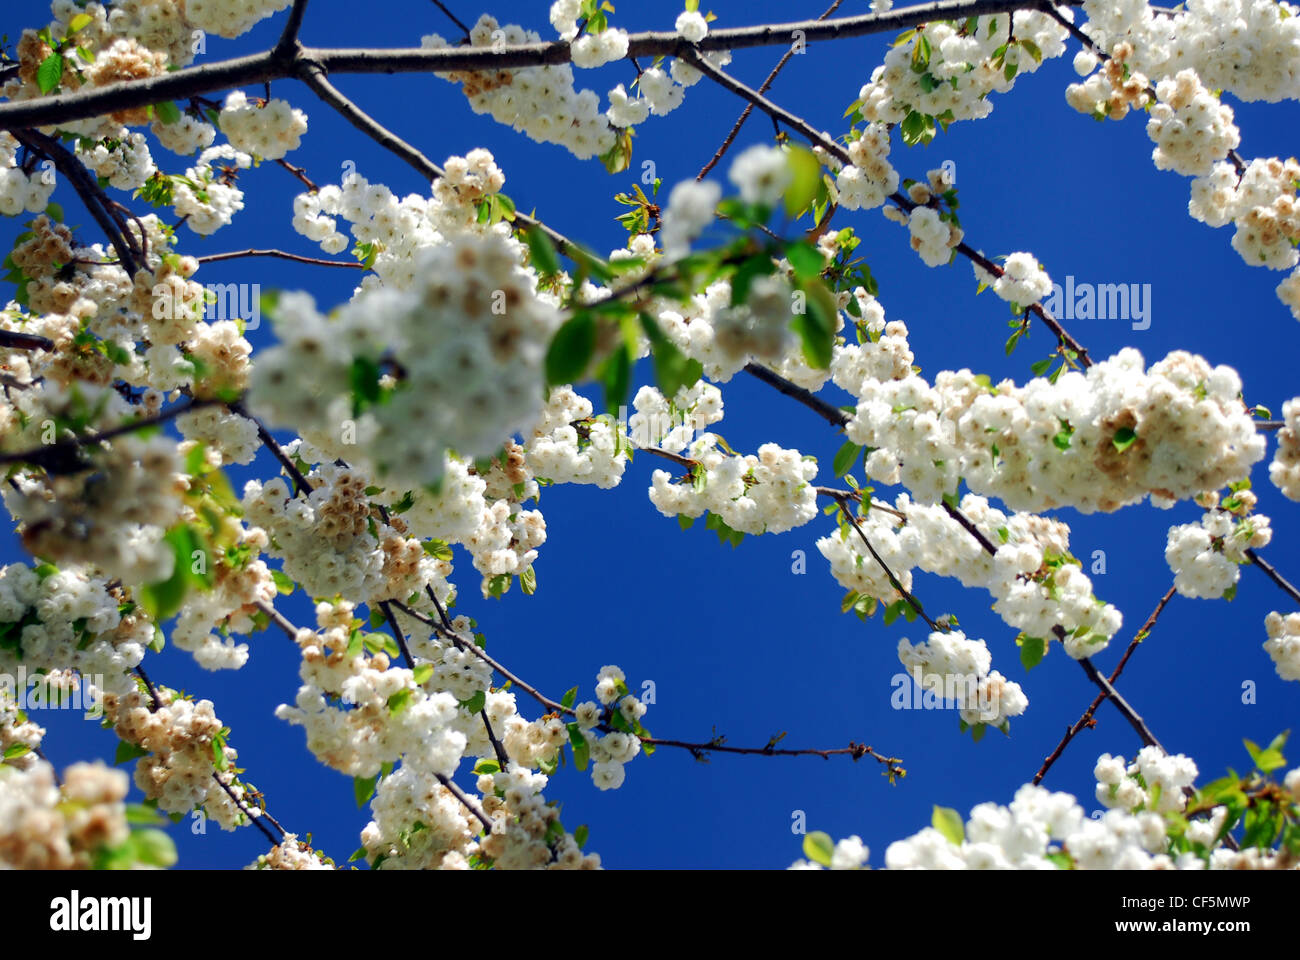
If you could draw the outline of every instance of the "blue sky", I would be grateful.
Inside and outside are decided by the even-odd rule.
[[[460,610],[476,618],[496,658],[555,698],[576,683],[588,698],[599,666],[618,663],[634,689],[653,679],[657,698],[643,721],[655,736],[707,741],[715,729],[735,745],[758,745],[786,730],[785,747],[836,747],[855,739],[903,759],[909,776],[891,787],[871,760],[724,756],[705,764],[676,749],[633,760],[621,790],[601,793],[570,767],[556,776],[546,794],[562,801],[565,826],[590,825],[590,844],[610,867],[783,867],[801,854],[791,818],[803,810],[810,829],[863,836],[879,866],[888,843],[928,825],[932,803],[962,810],[985,800],[1010,801],[1096,692],[1059,648],[1026,677],[1009,628],[989,610],[989,595],[919,572],[913,589],[931,613],[956,613],[968,635],[985,638],[999,670],[1023,685],[1031,704],[1006,737],[994,732],[977,744],[959,734],[954,712],[890,709],[898,638],[925,639],[919,625],[840,615],[841,590],[814,546],[834,525],[825,517],[788,534],[746,538],[739,548],[724,547],[701,524],[684,533],[645,496],[655,462],[641,456],[614,491],[563,485],[542,492],[549,534],[537,563],[538,593],[481,601],[468,555],[456,549]],[[1020,81],[983,122],[956,124],[926,147],[907,148],[895,137],[891,160],[905,178],[953,161],[967,241],[989,255],[1031,250],[1057,281],[1151,284],[1151,324],[1140,332],[1121,320],[1074,320],[1068,327],[1098,360],[1129,344],[1153,363],[1175,348],[1190,350],[1241,372],[1247,400],[1273,409],[1298,392],[1294,366],[1300,328],[1273,292],[1283,274],[1247,266],[1229,246],[1229,229],[1212,230],[1186,216],[1189,179],[1153,169],[1143,116],[1100,124],[1066,106],[1074,43],[1067,54]],[[702,81],[676,112],[638,128],[632,170],[616,175],[472,114],[458,88],[430,76],[334,76],[335,85],[437,162],[483,145],[507,173],[506,194],[551,225],[601,251],[625,242],[612,194],[630,187],[643,160],[653,160],[666,185],[696,175],[744,104]],[[1290,603],[1259,571],[1245,568],[1235,602],[1174,599],[1118,685],[1169,750],[1191,753],[1207,781],[1247,762],[1241,739],[1267,740],[1297,719],[1298,689],[1279,680],[1264,650],[1263,616]],[[278,631],[252,636],[250,663],[238,673],[206,673],[173,647],[145,662],[154,680],[213,700],[247,771],[279,820],[342,862],[355,849],[368,812],[356,808],[349,779],[320,766],[305,749],[303,733],[272,716],[297,690],[297,652]],[[969,264],[930,269],[908,248],[906,231],[874,212],[839,213],[834,223],[858,230],[889,318],[905,320],[922,373],[963,368],[1024,381],[1053,344],[1042,326],[1007,359],[1007,306],[988,293],[977,298]],[[1076,557],[1105,550],[1106,574],[1093,576],[1096,594],[1124,611],[1125,628],[1096,662],[1107,673],[1173,578],[1162,557],[1168,527],[1200,516],[1192,503],[1166,511],[1143,507],[1087,518],[1065,509]],[[791,61],[770,96],[822,129],[843,133],[842,115],[893,37],[889,35],[813,45]],[[809,411],[742,374],[723,388],[727,415],[717,428],[738,451],[770,441],[818,456],[824,484],[842,437]],[[308,113],[311,126],[302,148],[288,157],[319,183],[338,182],[345,162],[400,194],[429,190],[416,173],[355,132],[298,83],[281,81],[272,90]],[[393,0],[372,18],[342,0],[313,0],[303,42],[325,46],[414,46],[428,32],[456,33],[432,2]],[[270,164],[243,176],[246,210],[208,240],[183,232],[185,251],[196,255],[262,245],[317,254],[289,225],[297,181]],[[327,309],[348,297],[355,274],[270,260],[239,260],[205,267],[197,279],[310,290]],[[1107,704],[1051,772],[1045,785],[1074,793],[1093,810],[1091,766],[1102,751],[1133,756],[1141,743]],[[1297,107],[1232,102],[1246,156],[1292,155]],[[184,867],[240,866],[265,849],[256,830],[193,836],[185,824],[172,828]],[[1253,473],[1261,509],[1276,532],[1264,556],[1299,577],[1300,510],[1268,484],[1266,460]],[[115,737],[71,716],[47,714],[46,751],[58,765],[114,752]],[[722,0],[706,5],[727,26],[817,16],[824,5]],[[628,29],[670,28],[680,7],[671,3],[624,3],[611,22]],[[279,33],[282,14],[235,42],[211,38],[201,63],[267,47]],[[48,19],[45,3],[10,0],[1,29],[11,37]],[[771,47],[738,54],[729,71],[756,86],[782,52]],[[502,3],[491,12],[551,36],[544,2]],[[600,93],[635,76],[624,61],[577,77]],[[772,139],[772,123],[756,115],[733,150]],[[73,193],[59,190],[70,223],[90,224]],[[279,605],[292,620],[311,622],[300,592]],[[5,562],[25,560],[12,536],[5,536]],[[480,10],[458,1],[452,8],[469,23]],[[1257,683],[1257,703],[1241,703],[1245,681]],[[792,554],[806,552],[807,573],[792,573]],[[839,14],[867,12],[863,0],[847,0]],[[178,173],[184,165],[159,149],[154,155]],[[254,465],[263,478],[276,468],[263,456]],[[250,472],[231,472],[238,490]]]

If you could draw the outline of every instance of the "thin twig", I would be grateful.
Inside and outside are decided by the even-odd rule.
[[[226,404],[230,411],[251,421],[256,426],[259,438],[263,444],[276,458],[295,483],[297,492],[302,495],[311,494],[313,487],[273,437],[260,419],[247,410],[241,400]]]
[[[1069,728],[1059,744],[1045,760],[1032,780],[1033,785],[1039,784],[1076,735],[1084,729],[1095,726],[1094,714],[1107,697],[1104,692],[1097,696],[1075,724]],[[1176,587],[1170,587],[1160,600],[1152,613],[1130,642],[1123,655],[1109,676],[1109,681],[1113,685],[1123,671],[1129,659],[1140,643],[1146,639],[1163,610],[1176,592]]]
[[[435,775],[439,782],[460,801],[462,805],[474,815],[483,825],[486,833],[491,833],[493,826],[493,822],[484,812],[480,805],[471,800],[454,781],[440,773]]]
[[[155,415],[93,434],[89,434],[18,452],[0,454],[0,464],[19,462],[41,463],[68,451],[92,446],[119,436],[167,422],[181,415],[199,408],[220,403],[216,398],[192,398]]]
[[[1090,660],[1085,657],[1077,661],[1092,682],[1098,686],[1111,701],[1139,735],[1145,745],[1155,747],[1166,753],[1168,753],[1148,727],[1142,718],[1105,677],[1100,674]]]
[[[702,180],[722,158],[734,142],[744,124],[752,112],[754,104],[747,104],[728,134],[713,156],[697,174],[696,181]],[[790,49],[786,51],[759,87],[757,92],[765,93],[772,85],[779,74],[795,54],[796,45],[792,44]],[[816,19],[822,21],[829,18],[838,8],[844,0],[834,0],[830,7]]]
[[[810,391],[793,383],[758,363],[750,362],[743,368],[746,372],[774,388],[779,392],[796,400],[815,412],[833,426],[842,427],[852,419],[850,414],[817,396]]]
[[[438,0],[431,0],[463,33],[467,41],[470,37],[470,30],[446,5]]]
[[[900,758],[885,757],[868,746],[851,743],[849,747],[825,750],[819,749],[777,749],[770,747],[741,748],[721,746],[717,738],[708,742],[694,742],[661,739],[641,736],[642,742],[657,746],[679,747],[698,754],[715,750],[735,754],[796,756],[811,755],[826,757],[834,755],[850,755],[857,759],[868,754],[882,763],[888,763],[895,775],[901,775]],[[574,716],[576,710],[546,696],[535,687],[519,678],[475,644],[467,643],[437,622],[399,601],[389,601],[393,607],[433,629],[460,649],[469,651],[485,662],[514,686],[519,687],[550,711],[563,715]]]
[[[359,262],[332,260],[309,257],[274,249],[259,249],[252,248],[240,251],[232,251],[195,257],[200,264],[217,262],[239,258],[252,257],[270,257],[308,264],[355,269],[365,269],[364,265]]]
[[[1300,604],[1300,591],[1283,577],[1272,565],[1257,554],[1253,548],[1248,548],[1243,552],[1252,562],[1256,566],[1295,601]]]
[[[717,83],[756,106],[845,164],[853,162],[846,149],[826,134],[813,128],[807,121],[774,103],[759,93],[705,60],[694,48],[687,47],[681,51],[681,57]],[[1080,365],[1086,368],[1091,365],[1087,350],[1065,330],[1058,320],[1039,302],[1025,307],[1028,311],[1039,317],[1057,337],[1060,344],[1074,352]],[[963,241],[952,248],[995,277],[1001,276],[1003,269]],[[888,198],[903,210],[910,211],[919,205],[902,193],[896,192]]]
[[[931,628],[935,632],[947,632],[945,628],[926,614],[919,600],[904,587],[867,538],[858,520],[847,507],[847,497],[836,497],[836,502],[842,514],[850,523],[876,562],[886,575],[891,585],[899,595],[903,597],[913,609]]]

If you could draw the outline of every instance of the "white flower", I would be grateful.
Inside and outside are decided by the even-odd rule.
[[[704,16],[697,11],[685,11],[678,15],[675,24],[675,31],[688,42],[697,43],[708,34],[708,24]]]

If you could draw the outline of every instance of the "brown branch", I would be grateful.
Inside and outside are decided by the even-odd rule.
[[[14,130],[26,127],[45,127],[171,100],[186,100],[197,95],[296,76],[295,48],[276,49],[139,80],[120,82],[93,89],[0,104],[0,129]],[[708,51],[789,45],[796,31],[801,31],[806,42],[828,41],[905,29],[935,20],[1001,13],[1033,6],[1025,0],[945,0],[900,8],[879,14],[867,14],[820,21],[809,20],[713,30],[696,45],[688,45],[673,31],[651,31],[629,35],[630,57],[678,56],[686,49]],[[343,73],[417,73],[497,70],[571,62],[571,48],[567,42],[557,41],[497,47],[466,46],[433,50],[418,48],[390,49],[336,49],[296,48],[296,58],[316,60],[328,71]]]
[[[463,33],[467,41],[470,37],[470,29],[440,0],[432,0],[442,13],[446,15]]]
[[[842,427],[852,419],[850,414],[817,396],[810,391],[797,385],[766,367],[754,362],[748,362],[744,368],[745,371],[783,394],[796,400],[815,412],[833,426]]]
[[[1077,661],[1092,682],[1097,685],[1116,707],[1138,734],[1146,746],[1153,746],[1166,753],[1165,749],[1148,727],[1142,718],[1105,677],[1100,674],[1090,660],[1085,657]]]
[[[103,231],[118,254],[119,261],[132,278],[142,264],[137,263],[138,246],[127,235],[123,224],[113,211],[110,200],[79,158],[55,139],[37,131],[20,129],[13,131],[13,136],[31,151],[49,159],[68,180],[81,198],[87,210]]]
[[[48,351],[53,350],[55,346],[53,341],[43,336],[16,331],[0,330],[0,347],[17,350],[39,350]]]
[[[156,415],[96,433],[84,435],[19,452],[0,454],[0,464],[19,462],[33,463],[39,466],[51,465],[64,462],[71,452],[109,440],[128,433],[167,422],[183,414],[199,408],[220,403],[214,398],[192,398]]]
[[[444,171],[414,147],[375,120],[332,85],[327,78],[327,70],[317,58],[299,60],[298,75],[316,94],[319,98],[334,109],[352,125],[385,149],[399,157],[431,181],[444,177]]]
[[[209,263],[248,257],[270,257],[308,264],[355,269],[365,269],[364,265],[358,262],[331,260],[304,256],[275,249],[250,249],[200,256],[196,258],[199,263]]]
[[[1076,723],[1069,728],[1059,744],[1045,760],[1031,781],[1034,785],[1040,784],[1052,766],[1057,761],[1074,737],[1085,728],[1095,726],[1094,714],[1107,697],[1104,692],[1097,696]],[[1140,643],[1146,639],[1163,610],[1176,592],[1176,588],[1170,587],[1160,600],[1152,613],[1130,642],[1120,660],[1109,676],[1109,682],[1113,685],[1123,671],[1129,659]]]
[[[851,755],[856,759],[868,755],[888,765],[895,776],[905,775],[900,758],[883,756],[870,747],[851,743],[849,747],[825,750],[815,749],[776,749],[770,745],[763,748],[722,747],[718,738],[706,743],[700,743],[640,736],[640,741],[656,746],[668,746],[686,749],[698,755],[713,750],[735,754],[795,756],[800,755],[813,755],[827,757],[834,755]],[[393,607],[431,628],[461,649],[473,653],[500,674],[514,686],[519,687],[550,711],[562,715],[575,716],[575,710],[542,694],[539,690],[516,676],[476,644],[467,643],[433,619],[419,613],[400,601],[390,601]]]
[[[264,446],[273,454],[294,482],[298,494],[305,495],[311,494],[313,487],[260,420],[247,409],[241,400],[226,404],[229,410],[233,413],[251,421],[256,426],[259,438]]]
[[[467,796],[454,781],[440,773],[435,775],[440,783],[459,800],[461,804],[475,816],[483,825],[486,833],[492,833],[493,823],[484,812],[482,808]]]
[[[319,193],[319,187],[307,176],[305,168],[293,164],[282,158],[278,158],[275,162],[307,187],[310,192],[315,193]]]
[[[271,605],[259,601],[254,604],[279,628],[292,640],[296,640],[298,628]]]
[[[958,509],[945,500],[943,506],[948,515],[966,530],[980,545],[984,551],[990,555],[996,554],[997,549],[989,539]]]
[[[1248,548],[1243,552],[1251,561],[1253,565],[1257,567],[1296,602],[1300,604],[1300,591],[1283,577],[1272,565],[1257,554],[1253,548]]]
[[[919,600],[906,589],[874,548],[864,533],[858,520],[847,507],[847,497],[835,497],[840,511],[853,527],[873,558],[886,575],[891,585],[896,591],[931,628],[935,632],[946,632],[948,628],[942,626],[926,614]]]
[[[308,0],[294,0],[283,31],[276,45],[276,50],[282,54],[290,53],[300,47],[298,38],[307,6]]]

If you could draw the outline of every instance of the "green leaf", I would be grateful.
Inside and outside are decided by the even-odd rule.
[[[572,708],[575,702],[579,687],[575,685],[565,693],[560,702],[566,708]]]
[[[48,94],[58,88],[61,82],[64,70],[64,59],[61,53],[55,52],[44,59],[37,69],[37,82],[42,94]]]
[[[1117,452],[1122,453],[1130,447],[1136,442],[1138,436],[1132,428],[1126,427],[1118,428],[1112,438],[1112,443]]]
[[[651,342],[657,381],[665,397],[672,398],[682,386],[693,386],[703,375],[702,364],[697,360],[687,357],[677,347],[659,328],[656,322],[647,313],[641,313],[642,328]]]
[[[149,751],[143,749],[135,744],[123,740],[119,740],[114,757],[114,764],[119,765],[128,761],[149,755]]]
[[[486,704],[486,694],[483,690],[479,690],[470,699],[459,702],[461,707],[472,713],[477,713],[483,710]]]
[[[174,102],[170,100],[166,100],[153,105],[155,115],[162,124],[171,124],[181,120],[181,112]]]
[[[125,819],[127,823],[136,826],[163,826],[166,820],[155,808],[138,803],[132,803],[125,806]]]
[[[190,573],[194,550],[200,549],[200,544],[189,526],[182,524],[172,528],[163,539],[171,546],[174,557],[174,567],[172,575],[167,580],[143,586],[139,592],[139,600],[143,608],[156,623],[164,622],[180,610],[189,587],[198,575]]]
[[[416,666],[413,672],[413,680],[417,686],[423,686],[432,676],[434,672],[434,666],[428,663],[424,663]]]
[[[579,727],[576,723],[569,723],[567,728],[574,757],[574,765],[580,772],[585,770],[590,760],[590,746]]]
[[[626,404],[631,384],[631,373],[634,362],[633,350],[625,343],[620,343],[603,361],[597,371],[597,378],[603,386],[606,410],[615,411]]]
[[[1039,664],[1045,656],[1047,645],[1046,641],[1042,638],[1022,636],[1016,640],[1020,648],[1020,657],[1022,665],[1028,670]]]
[[[590,313],[580,313],[571,318],[562,325],[554,336],[546,355],[546,372],[548,385],[558,385],[576,382],[584,372],[591,359],[595,347],[596,337],[595,319]]]
[[[380,776],[368,777],[369,778],[353,777],[354,793],[358,808],[363,808],[375,794]]]
[[[815,280],[800,284],[806,296],[805,312],[794,314],[791,325],[801,341],[803,357],[815,369],[828,369],[832,358],[838,310],[834,297],[823,283]]]
[[[7,760],[16,759],[29,753],[32,748],[30,744],[24,743],[13,743],[3,751],[3,760]]]
[[[130,841],[133,848],[135,861],[142,864],[163,868],[172,867],[177,861],[177,855],[174,843],[168,834],[158,829],[140,829],[132,832]]]
[[[524,239],[530,251],[531,264],[540,276],[545,277],[553,276],[559,272],[560,268],[555,250],[549,238],[539,226],[530,226],[525,232]]]
[[[793,219],[809,208],[822,192],[826,190],[822,175],[821,165],[811,151],[801,146],[792,145],[786,149],[786,158],[792,177],[783,197],[784,208],[787,215]]]
[[[931,825],[950,842],[955,845],[959,846],[965,841],[964,823],[960,814],[954,809],[935,805],[933,809]]]
[[[580,849],[584,847],[589,835],[589,828],[584,824],[576,828],[573,834],[575,843]]]
[[[799,242],[786,247],[785,254],[799,280],[810,280],[819,276],[824,268],[825,262],[821,253],[807,242]]]
[[[296,585],[294,581],[280,570],[272,570],[271,575],[276,587],[278,593],[284,595],[288,595],[293,593]]]
[[[829,835],[821,831],[815,831],[804,836],[803,844],[803,852],[808,859],[825,867],[831,866],[834,847],[834,843]]]
[[[88,25],[93,22],[93,17],[83,12],[73,16],[69,22],[66,35],[70,36],[78,32]]]
[[[851,468],[863,448],[851,441],[846,441],[836,454],[832,462],[833,472],[836,477],[841,477]]]

